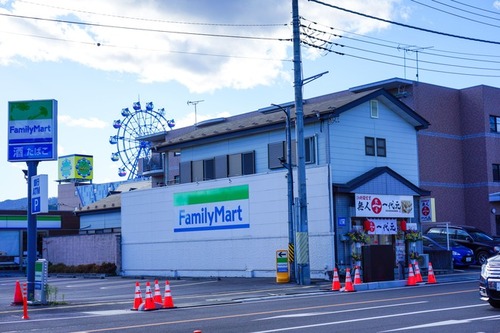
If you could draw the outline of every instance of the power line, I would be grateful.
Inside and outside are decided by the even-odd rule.
[[[488,23],[481,21],[476,20],[463,16],[446,11],[437,8],[420,2],[416,0],[410,0],[413,2],[425,7],[430,8],[437,11],[450,15],[460,18],[465,19],[469,21],[485,25],[497,28],[500,28],[500,26]],[[485,16],[481,15],[479,15],[483,17]]]
[[[328,4],[318,0],[309,0],[309,1],[317,3],[327,7],[347,12],[353,14],[376,20],[391,24],[422,31],[434,34],[461,39],[478,42],[500,45],[500,42],[470,37],[463,36],[454,34],[441,32],[429,29],[418,27],[389,20],[384,19],[370,15],[343,8],[334,5]]]
[[[252,36],[232,35],[218,34],[187,32],[168,30],[123,26],[102,24],[85,22],[80,22],[68,20],[56,19],[52,19],[30,16],[19,15],[3,13],[0,13],[0,16],[10,17],[24,19],[62,23],[79,25],[96,27],[100,27],[118,29],[163,33],[200,36],[205,37],[231,38],[240,39],[266,40],[271,41],[292,41],[292,38],[282,38],[262,37]]]
[[[397,64],[390,62],[385,61],[377,60],[370,58],[363,57],[341,52],[334,51],[324,47],[308,43],[309,42],[302,42],[302,43],[311,47],[323,50],[327,52],[336,54],[338,55],[347,56],[358,59],[388,65],[399,67],[404,67],[403,65]],[[465,76],[485,77],[492,78],[500,78],[500,75],[477,74],[463,73],[453,72],[440,70],[421,68],[419,70],[430,72],[447,74]],[[413,66],[407,66],[408,68],[417,69],[417,67]]]
[[[63,7],[22,0],[16,0],[20,2],[48,8],[52,8],[65,10],[71,12],[77,12],[85,14],[97,15],[101,16],[110,17],[133,20],[152,22],[174,24],[190,25],[211,26],[217,26],[240,27],[267,27],[288,26],[288,23],[277,23],[255,24],[245,24],[223,23],[217,23],[195,22],[176,21],[155,19],[147,18],[141,18],[125,16],[108,14],[94,12],[67,8]]]

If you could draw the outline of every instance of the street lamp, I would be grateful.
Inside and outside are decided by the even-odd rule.
[[[286,159],[280,157],[280,161],[283,167],[287,169],[288,202],[288,214],[289,248],[289,252],[291,249],[294,253],[295,244],[294,235],[293,210],[294,203],[293,188],[293,167],[291,159],[292,155],[291,136],[291,130],[290,107],[288,106],[285,108],[280,105],[274,104],[270,104],[276,107],[285,113],[286,117],[286,140],[287,148]],[[290,269],[290,276],[293,281],[297,281],[295,274],[296,271],[295,267],[295,263],[294,254],[292,257],[292,253],[289,253]]]

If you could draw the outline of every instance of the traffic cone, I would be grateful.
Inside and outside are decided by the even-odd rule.
[[[29,318],[28,314],[27,297],[27,284],[25,283],[23,283],[23,315],[22,319],[28,320]]]
[[[136,282],[135,291],[134,304],[132,309],[131,310],[137,311],[142,303],[143,303],[142,295],[141,293],[140,286],[139,282]]]
[[[174,308],[174,304],[173,299],[171,294],[170,285],[168,280],[166,280],[165,287],[165,292],[164,299],[163,308]]]
[[[433,270],[432,264],[430,261],[428,264],[428,276],[427,283],[429,284],[433,284],[437,283]]]
[[[158,280],[155,280],[154,291],[154,301],[155,303],[159,303],[161,305],[163,303],[160,288],[158,282]]]
[[[360,270],[358,265],[357,267],[356,265],[355,270],[354,285],[361,284],[362,284],[362,283],[360,275]]]
[[[424,282],[419,268],[418,263],[419,262],[415,261],[414,268],[415,273],[414,274],[415,278],[415,282],[418,283]]]
[[[347,292],[355,292],[354,287],[352,283],[350,271],[350,268],[346,268],[346,277],[344,291]]]
[[[20,282],[18,281],[16,281],[14,297],[13,301],[11,304],[11,306],[19,305],[23,305],[23,296],[21,290]]]
[[[338,275],[338,271],[336,267],[335,266],[333,274],[332,289],[330,290],[335,291],[339,291],[341,287],[340,284],[339,276]]]
[[[145,302],[143,303],[139,309],[142,310],[147,311],[152,310],[156,310],[155,302],[154,302],[151,288],[149,280],[148,282],[146,282]]]
[[[408,273],[407,286],[412,286],[416,285],[416,282],[413,270],[412,268],[412,264],[409,264],[408,269]]]

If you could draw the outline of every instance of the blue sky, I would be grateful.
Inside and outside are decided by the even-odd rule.
[[[9,101],[40,99],[56,99],[59,105],[58,132],[59,156],[75,154],[94,155],[94,183],[124,180],[118,176],[119,162],[112,162],[109,155],[116,150],[107,140],[117,132],[112,125],[114,120],[121,118],[120,111],[140,99],[141,103],[152,101],[156,108],[166,108],[166,119],[175,119],[176,128],[194,124],[194,107],[186,102],[204,100],[197,105],[197,121],[252,111],[271,104],[293,101],[292,43],[285,40],[292,37],[290,0],[180,0],[148,1],[0,0],[0,103],[5,114],[0,119],[0,128],[7,128],[7,106]],[[465,1],[445,0],[389,0],[313,1],[299,0],[299,8],[304,26],[302,54],[304,78],[327,71],[326,75],[304,86],[304,99],[394,77],[416,79],[417,67],[420,81],[457,88],[463,88],[482,84],[500,87],[500,3],[492,0]],[[27,168],[24,162],[7,162],[7,131],[3,131],[0,147],[2,180],[0,200],[27,197],[27,187],[21,170]],[[38,173],[49,175],[49,196],[57,196],[57,161],[39,163]]]

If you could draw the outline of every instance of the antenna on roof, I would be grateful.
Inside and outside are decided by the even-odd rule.
[[[195,127],[197,124],[197,104],[204,101],[205,100],[198,100],[194,101],[187,101],[187,105],[194,105],[195,115]]]
[[[420,50],[433,48],[433,46],[423,47],[411,46],[407,45],[405,46],[398,46],[398,50],[400,50],[400,49],[404,51],[404,79],[406,79],[406,53],[409,52],[415,52],[416,54],[416,68],[417,74],[416,72],[416,77],[417,83],[419,80],[419,65],[418,54]]]

